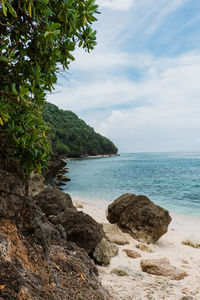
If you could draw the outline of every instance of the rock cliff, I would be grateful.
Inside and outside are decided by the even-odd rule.
[[[61,224],[54,224],[48,221],[47,217],[38,204],[40,198],[28,197],[24,197],[24,183],[22,179],[22,172],[19,165],[0,154],[0,271],[0,299],[25,300],[78,300],[83,299],[108,300],[112,299],[100,284],[97,277],[98,273],[94,263],[89,257],[86,251],[67,239],[65,231]]]

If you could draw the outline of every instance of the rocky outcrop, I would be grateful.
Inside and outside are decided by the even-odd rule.
[[[41,209],[45,214],[46,216],[47,217],[51,215],[57,215],[63,212],[67,208],[69,208],[75,211],[77,211],[77,210],[73,204],[70,195],[66,193],[64,193],[58,189],[51,187],[47,187],[42,191],[32,198],[35,202]]]
[[[161,207],[156,205],[149,199],[145,196],[139,195],[139,196],[132,194],[125,194],[120,197],[116,199],[113,203],[108,206],[107,214],[107,218],[110,223],[115,223],[119,226],[121,230],[128,233],[138,240],[142,242],[151,243],[155,243],[161,236],[167,232],[168,228],[171,218],[168,211]]]
[[[66,233],[61,224],[55,225],[48,221],[45,214],[41,209],[46,209],[46,214],[51,214],[53,207],[45,206],[43,200],[38,198],[36,203],[34,198],[24,196],[24,182],[21,180],[22,176],[14,164],[12,169],[12,164],[5,160],[1,161],[1,154],[0,157],[0,251],[0,300],[7,300],[78,300],[83,299],[108,300],[112,299],[101,285],[97,278],[98,272],[93,261],[89,257],[86,251],[66,239]],[[63,208],[67,200],[63,195],[64,199],[58,201],[60,205],[54,206],[55,211],[62,213]],[[68,209],[76,212],[74,207]],[[37,204],[41,203],[41,208]]]
[[[56,177],[57,180],[65,182],[72,180],[71,179],[61,174],[58,174]]]
[[[76,208],[73,204],[70,195],[63,192],[57,189],[52,187],[48,187],[40,193],[33,197],[33,199],[38,206],[39,206],[46,216],[51,223],[57,226],[61,226],[64,230],[67,240],[71,241],[75,243],[80,247],[85,249],[90,255],[94,250],[99,242],[100,242],[104,235],[102,225],[96,222],[93,218],[86,214],[82,212],[78,212]]]
[[[24,300],[32,299],[43,300],[55,300],[60,299],[67,300],[92,299],[110,299],[99,283],[96,277],[97,271],[94,264],[85,251],[79,248],[71,242],[67,242],[63,234],[64,230],[62,226],[58,227],[48,222],[44,214],[32,199],[18,196],[14,198],[7,196],[7,205],[2,208],[0,214],[0,281],[1,285],[0,296],[1,299]],[[0,205],[7,193],[0,193]]]
[[[141,267],[143,271],[154,275],[164,276],[167,277],[172,280],[180,280],[184,278],[187,274],[186,272],[171,265],[169,260],[165,258],[160,258],[162,259],[151,259],[141,260]]]
[[[42,174],[38,174],[32,171],[29,177],[29,195],[32,196],[33,196],[38,193],[45,189],[44,181],[45,179],[43,175]]]
[[[59,156],[54,154],[52,154],[49,160],[48,165],[48,169],[42,173],[45,178],[45,182],[54,185],[54,179],[60,170],[64,168],[66,166],[66,162]]]
[[[118,247],[114,244],[113,243],[109,243],[104,237],[99,244],[98,244],[93,253],[93,258],[94,258],[96,263],[100,265],[104,265],[105,266],[109,264],[112,257],[116,256],[117,255],[119,251]]]
[[[23,196],[25,192],[25,188],[24,186],[25,182],[21,179],[24,177],[24,173],[18,161],[14,161],[9,158],[5,153],[0,151],[0,191],[5,191],[8,193],[10,193],[19,195]]]
[[[62,225],[65,231],[67,239],[68,240],[73,242],[80,247],[85,249],[88,254],[92,254],[96,247],[99,242],[100,242],[104,235],[103,229],[101,224],[97,223],[93,218],[83,212],[79,212],[73,209],[68,208],[64,211],[56,216],[51,216],[47,219],[55,225]]]

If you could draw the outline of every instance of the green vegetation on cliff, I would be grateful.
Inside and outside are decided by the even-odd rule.
[[[43,114],[43,118],[47,123],[51,129],[50,131],[51,133],[52,146],[54,153],[62,155],[66,155],[70,157],[79,157],[87,155],[115,154],[116,154],[118,150],[112,142],[107,138],[95,132],[93,128],[87,125],[83,120],[79,119],[77,115],[72,112],[68,110],[61,110],[55,105],[48,103],[44,106]]]

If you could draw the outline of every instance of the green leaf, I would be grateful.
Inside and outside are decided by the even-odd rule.
[[[20,96],[24,96],[29,94],[29,89],[24,87],[23,86],[20,90]]]
[[[46,38],[50,33],[51,32],[47,31],[44,33],[44,37]]]
[[[51,32],[52,32],[61,27],[61,24],[59,23],[54,23],[50,25],[49,30]]]
[[[9,59],[8,58],[4,56],[0,56],[0,60],[5,62],[9,62]]]
[[[9,40],[5,40],[3,43],[5,44],[1,45],[0,46],[0,51],[3,51],[1,50],[6,49],[8,44],[9,44]]]
[[[6,2],[6,6],[7,6],[9,11],[12,16],[17,17],[17,15],[14,9],[8,1]]]
[[[5,5],[4,0],[2,0],[2,8],[4,16],[7,16],[7,7]]]
[[[13,84],[11,85],[13,94],[17,96],[18,94],[17,90],[16,89],[16,84],[15,83],[11,83]]]
[[[2,118],[0,116],[0,125],[4,125]]]

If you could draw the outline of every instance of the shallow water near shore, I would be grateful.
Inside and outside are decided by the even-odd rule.
[[[103,206],[110,203],[122,194],[127,193],[142,194],[147,196],[155,203],[175,213],[194,216],[200,218],[200,153],[135,153],[131,154],[121,154],[120,156],[103,158],[72,160],[68,161],[69,172],[67,176],[72,179],[62,188],[71,195],[73,199],[80,199],[96,203]]]

